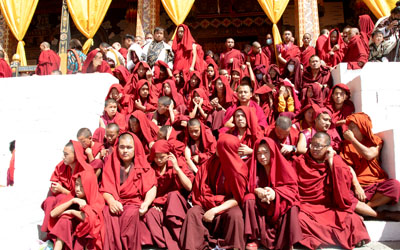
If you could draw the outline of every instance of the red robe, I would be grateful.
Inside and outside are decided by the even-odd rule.
[[[264,112],[266,117],[267,121],[268,124],[272,124],[274,121],[275,120],[274,115],[274,109],[273,105],[271,106],[269,102],[269,98],[268,95],[271,95],[273,99],[273,93],[272,89],[268,86],[267,85],[263,85],[262,87],[256,90],[254,94],[255,94],[259,95],[260,99],[260,105]],[[261,99],[262,99],[262,95],[266,95],[264,103]]]
[[[120,129],[120,134],[126,131],[128,126],[126,123],[126,120],[125,115],[122,114],[118,112],[116,114],[113,118],[110,118],[106,112],[103,112],[103,114],[101,117],[105,125],[106,126],[111,123],[114,123],[118,125]]]
[[[58,238],[63,240],[68,249],[88,249],[96,249],[98,250],[103,249],[102,240],[104,233],[103,209],[105,204],[103,196],[99,192],[98,187],[97,178],[93,171],[89,170],[80,172],[73,179],[80,177],[86,197],[83,199],[88,203],[81,210],[85,215],[84,221],[79,221],[75,216],[69,215],[63,215],[57,218],[52,218],[50,221],[50,236],[54,241]],[[75,190],[72,190],[70,194],[66,196],[64,200],[59,203],[58,205],[65,203],[76,197]]]
[[[375,25],[370,16],[366,14],[364,15],[360,15],[359,18],[360,35],[363,40],[367,50],[369,51],[369,43],[372,33],[374,30]]]
[[[255,113],[258,120],[258,123],[261,127],[266,128],[268,125],[266,118],[266,117],[263,110],[255,101],[251,100],[250,99],[249,106],[255,109]],[[238,102],[227,109],[223,120],[223,124],[226,124],[231,118],[236,110],[240,105],[240,104],[239,100]]]
[[[143,65],[146,73],[149,70],[151,70],[150,66],[145,62],[143,61],[139,61],[135,66],[133,70],[129,80],[125,86],[124,87],[124,92],[127,94],[134,94],[136,91],[136,86],[138,81],[142,79],[146,79],[146,75],[145,74],[143,78],[140,78],[137,72],[140,65]]]
[[[42,51],[39,57],[37,67],[35,73],[35,74],[40,75],[51,75],[51,73],[55,70],[59,70],[60,64],[60,57],[54,51],[49,49],[50,50],[46,50]]]
[[[122,86],[123,87],[129,82],[131,77],[131,73],[127,70],[125,66],[121,65],[119,65],[114,69],[113,74],[115,77],[119,79],[119,82]]]
[[[330,67],[333,67],[342,62],[344,55],[344,51],[346,47],[346,43],[343,40],[341,36],[339,28],[335,28],[330,31],[328,38],[327,38],[320,55],[318,56],[324,61],[325,61],[326,65]],[[330,51],[334,46],[335,45],[331,44],[330,37],[332,33],[332,32],[336,31],[338,35],[337,36],[337,43],[339,46],[339,50],[334,51],[334,55],[330,55],[329,53]]]
[[[332,170],[326,162],[322,163],[317,163],[308,153],[295,158],[294,165],[297,171],[300,200],[300,212],[299,217],[300,223],[303,233],[303,238],[300,243],[310,249],[316,249],[320,247],[326,247],[334,245],[338,245],[342,248],[347,249],[353,249],[357,243],[363,240],[369,243],[370,239],[368,233],[360,217],[352,211],[352,204],[351,181],[352,177],[349,168],[344,162],[339,155],[334,155]]]
[[[122,114],[127,114],[133,112],[134,107],[134,102],[131,96],[132,95],[126,94],[125,95],[124,90],[122,85],[117,83],[112,85],[111,86],[108,93],[106,97],[106,100],[111,98],[110,95],[113,88],[115,88],[118,92],[118,93],[122,95],[120,99],[118,101],[118,112],[120,112]]]
[[[13,186],[14,184],[14,179],[15,163],[15,148],[12,153],[12,157],[11,158],[9,167],[7,173],[7,186]]]
[[[368,62],[369,52],[366,47],[363,40],[362,40],[361,36],[357,35],[355,35],[355,36],[351,38],[345,51],[345,54],[343,59],[342,62],[347,62],[348,64],[348,69],[358,69],[363,68],[358,65],[358,61],[364,63]]]
[[[7,62],[2,58],[0,58],[0,78],[12,77],[12,72],[11,68]]]
[[[292,58],[288,60],[282,72],[282,78],[287,78],[293,84],[296,91],[300,92],[303,87],[302,77],[303,73],[302,69],[301,68],[300,60],[296,58]],[[294,64],[294,70],[292,74],[289,72],[288,67],[288,66],[292,61]],[[280,84],[279,82],[278,85]]]
[[[87,54],[87,57],[82,67],[82,73],[92,73],[96,72],[103,73],[108,73],[113,74],[109,65],[103,58],[102,63],[102,64],[96,67],[98,68],[94,69],[93,70],[92,62],[97,53],[100,52],[98,49],[95,49],[93,50]]]
[[[121,47],[118,51],[124,58],[126,62],[127,58],[128,50],[125,48]]]
[[[274,64],[276,63],[276,59],[275,52],[273,45],[271,46],[268,45],[262,48],[262,52],[266,55],[269,60],[269,61],[272,65],[273,62]]]
[[[302,93],[303,98],[302,101],[302,107],[304,107],[308,104],[315,104],[319,106],[319,107],[323,107],[324,101],[325,97],[324,99],[323,93],[321,87],[318,83],[309,83],[304,85]],[[313,96],[308,98],[307,93],[310,88]]]
[[[328,38],[328,37],[324,35],[320,35],[317,40],[316,42],[316,46],[315,48],[318,56],[321,57],[324,53],[323,49],[324,45]]]
[[[268,83],[275,86],[279,85],[280,82],[283,81],[283,76],[282,78],[281,73],[279,67],[275,64],[271,64],[267,70],[266,78],[267,78]],[[272,68],[276,73],[276,75],[274,79],[272,79],[269,73],[271,73],[270,72]]]
[[[265,135],[272,139],[275,143],[279,150],[281,150],[282,146],[281,144],[283,144],[297,146],[298,141],[299,137],[299,131],[296,129],[292,127],[291,127],[289,135],[285,139],[284,141],[281,141],[276,134],[275,129],[276,125],[274,124],[267,129]],[[291,153],[284,157],[288,160],[293,160],[293,158],[292,157],[296,155],[295,153]]]
[[[223,69],[227,69],[229,72],[231,68],[230,59],[236,59],[241,63],[239,64],[243,64],[243,60],[244,62],[242,55],[240,51],[236,49],[232,49],[228,51],[226,51],[220,54],[220,68]]]
[[[203,99],[203,103],[201,107],[206,114],[210,114],[213,109],[210,103],[209,98],[204,89],[202,88],[197,88],[192,91],[189,99],[188,108],[188,112],[192,112],[194,108],[194,104],[193,101],[195,93],[196,93]],[[206,121],[206,119],[201,115],[199,110],[197,108],[197,112],[195,118],[197,118],[201,121],[205,123]]]
[[[248,54],[247,56],[249,61],[250,61],[252,68],[253,68],[259,65],[265,65],[266,68],[268,68],[270,64],[270,60],[269,59],[265,54],[261,52],[259,53],[255,53],[251,50]]]
[[[278,54],[279,52],[281,56],[281,57],[287,61],[288,61],[295,58],[299,60],[300,60],[301,54],[299,47],[291,42],[287,43],[289,44],[281,44],[277,45]],[[281,72],[282,72],[285,66],[280,64],[280,68]]]
[[[132,116],[138,119],[140,128],[139,134],[137,134],[138,138],[140,139],[145,150],[146,154],[150,153],[149,145],[151,142],[155,142],[157,139],[157,134],[159,130],[158,126],[152,122],[152,121],[147,118],[146,114],[139,110],[137,110],[127,116],[127,123],[129,123],[129,118]]]
[[[155,111],[157,108],[157,95],[152,87],[154,85],[150,85],[148,81],[144,79],[142,79],[137,82],[135,95],[133,96],[134,100],[134,101],[139,100],[141,100],[143,106],[147,107],[145,111],[146,113]],[[146,83],[149,89],[148,95],[145,100],[144,98],[140,96],[140,90]],[[133,110],[137,110],[135,105],[134,104]]]
[[[304,86],[311,83],[317,82],[322,85],[326,85],[327,86],[322,88],[323,98],[325,98],[328,94],[330,89],[333,85],[333,78],[332,80],[330,69],[324,66],[321,66],[319,72],[315,78],[314,77],[312,71],[310,67],[305,68],[304,72],[303,73],[303,79],[302,77],[303,82],[303,86]]]
[[[192,71],[194,72],[190,72],[186,81],[183,87],[180,91],[185,100],[187,107],[189,107],[191,100],[190,98],[194,89],[201,88],[207,93],[206,89],[204,86],[203,82],[203,78],[200,72],[196,71]],[[190,84],[191,78],[195,75],[199,80],[199,84],[194,87],[190,86]]]
[[[301,53],[300,62],[303,66],[303,68],[305,68],[309,66],[309,61],[310,57],[316,54],[315,48],[313,46],[309,45],[309,46],[305,48],[304,45],[300,48]]]
[[[185,101],[183,97],[178,91],[174,80],[170,79],[168,79],[164,81],[163,86],[166,84],[168,84],[171,90],[171,93],[169,97],[174,101],[174,106],[180,113],[184,113],[185,109],[186,111],[186,106]],[[164,88],[163,87],[161,94],[161,96],[165,96]]]
[[[350,99],[351,95],[350,90],[347,85],[340,83],[336,85],[330,91],[325,103],[325,107],[329,109],[332,113],[332,123],[335,124],[340,120],[344,120],[355,111],[355,108],[353,103]],[[342,108],[340,110],[336,110],[334,100],[333,102],[332,95],[333,93],[336,88],[340,88],[346,91],[348,98],[343,104]]]

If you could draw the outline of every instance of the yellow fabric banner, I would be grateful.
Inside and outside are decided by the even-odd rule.
[[[378,19],[383,17],[385,16],[389,16],[390,14],[391,9],[393,9],[397,0],[363,0],[364,2],[372,12]]]
[[[93,38],[102,23],[104,18],[111,3],[111,0],[67,0],[68,8],[72,18],[78,30],[88,39],[83,46],[83,51],[86,55],[93,43]]]
[[[177,26],[183,23],[185,19],[189,13],[193,5],[195,0],[161,0],[162,4],[163,4],[164,8],[168,15],[174,23]],[[172,38],[173,39],[175,34],[175,32]]]
[[[0,8],[8,26],[15,37],[18,41],[17,49],[17,53],[20,58],[20,65],[25,66],[27,65],[25,52],[23,39],[27,31],[30,24],[39,0],[0,0]]]

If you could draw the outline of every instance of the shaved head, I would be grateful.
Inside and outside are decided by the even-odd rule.
[[[192,120],[191,118],[188,122],[188,126],[201,126],[200,121],[198,119],[194,118]]]
[[[106,127],[106,129],[109,129],[117,132],[118,133],[119,133],[120,129],[118,125],[115,123],[109,123]]]
[[[134,144],[134,140],[132,135],[128,133],[126,133],[122,134],[119,138],[119,143],[120,145],[121,141],[132,141],[133,146]]]
[[[85,128],[81,128],[77,133],[77,138],[84,136],[82,137],[86,138],[90,138],[88,137],[92,136],[92,134],[90,130],[91,129]]]
[[[261,47],[261,44],[258,42],[256,41],[252,43],[252,46],[257,47]]]
[[[105,107],[106,107],[112,103],[117,105],[118,104],[117,101],[111,98],[109,100],[108,98],[105,102]]]
[[[279,116],[276,121],[276,126],[284,130],[285,130],[289,129],[292,125],[292,123],[291,119],[285,116]]]
[[[64,146],[68,148],[69,148],[74,152],[75,151],[74,148],[72,141],[70,141]]]
[[[326,143],[326,145],[330,145],[331,141],[331,139],[329,135],[329,134],[325,133],[327,132],[318,132],[311,138],[314,139],[314,138],[317,139],[321,138],[325,139]]]

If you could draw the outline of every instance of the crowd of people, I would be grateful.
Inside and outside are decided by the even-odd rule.
[[[339,62],[347,62],[350,69],[362,68],[368,61],[392,61],[395,57],[393,44],[400,15],[400,3],[388,17],[379,20],[376,27],[368,15],[360,16],[359,27],[348,27],[344,29],[322,30],[315,47],[310,45],[311,34],[304,34],[302,47],[295,46],[291,30],[283,31],[283,43],[274,48],[271,35],[267,35],[265,47],[256,41],[245,51],[236,50],[234,38],[226,38],[226,50],[218,55],[210,51],[204,52],[201,45],[196,42],[185,24],[178,25],[175,39],[171,42],[164,42],[164,29],[159,27],[144,38],[125,35],[122,45],[102,43],[85,56],[80,41],[72,38],[68,55],[68,73],[111,73],[119,80],[105,94],[104,112],[95,131],[83,128],[78,131],[76,139],[67,143],[63,151],[64,159],[56,167],[52,175],[49,193],[42,205],[45,215],[41,230],[54,244],[54,249],[140,249],[145,246],[173,249],[259,249],[291,249],[295,243],[311,249],[333,246],[349,249],[369,243],[370,239],[362,218],[400,220],[398,212],[378,211],[377,207],[398,203],[400,195],[400,183],[387,175],[380,165],[379,156],[384,141],[372,133],[372,123],[367,113],[355,113],[349,88],[344,84],[333,85],[331,71]],[[43,43],[36,74],[58,74],[59,56],[50,49],[48,43]]]

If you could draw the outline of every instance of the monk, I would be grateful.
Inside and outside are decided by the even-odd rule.
[[[227,69],[229,73],[234,59],[239,60],[237,61],[241,64],[243,64],[244,59],[243,59],[240,51],[236,49],[234,49],[235,42],[233,38],[227,38],[225,44],[226,49],[225,52],[221,53],[220,56],[220,68],[223,69]]]
[[[210,95],[214,90],[215,89],[214,82],[219,76],[219,69],[216,63],[212,60],[211,61],[209,65],[208,63],[206,70],[203,74],[203,84],[207,93]]]
[[[274,104],[277,111],[277,113],[282,113],[287,112],[296,113],[300,110],[301,106],[300,102],[299,102],[294,86],[287,80],[283,80],[277,87],[278,92],[275,96],[275,99]]]
[[[273,89],[272,89],[267,85],[263,85],[263,86],[257,89],[254,94],[254,98],[259,106],[262,108],[267,119],[267,123],[272,125],[275,120],[274,100],[274,96]]]
[[[322,93],[322,97],[325,99],[328,96],[329,92],[333,85],[333,81],[330,70],[328,67],[324,66],[321,65],[321,61],[320,57],[314,55],[310,57],[309,62],[310,66],[304,69],[302,80],[303,87],[308,84],[315,83],[319,84],[321,88]],[[301,93],[301,99],[303,94],[304,93]]]
[[[156,106],[157,100],[156,93],[154,93],[154,90],[150,84],[147,80],[139,80],[139,81],[136,86],[136,92],[134,96],[134,106],[133,110],[140,110],[144,112],[145,113],[150,113],[156,110]]]
[[[306,32],[303,36],[303,45],[304,46],[300,47],[301,54],[300,58],[300,62],[303,66],[303,69],[307,68],[309,65],[309,61],[310,57],[316,54],[315,48],[314,47],[310,45],[311,39],[311,34],[307,33]]]
[[[259,65],[263,65],[267,68],[269,67],[270,61],[268,57],[263,53],[262,52],[261,44],[260,43],[256,41],[257,42],[253,42],[251,51],[248,53],[247,58],[247,62],[250,62],[252,67],[253,68]]]
[[[277,45],[278,59],[279,64],[280,68],[280,71],[283,72],[283,70],[288,61],[293,58],[297,58],[299,61],[301,56],[301,52],[298,46],[296,45],[291,41],[293,38],[292,32],[289,30],[285,30],[283,34],[283,43]]]
[[[351,183],[351,175],[349,168],[339,155],[335,154],[334,150],[330,146],[330,138],[328,134],[324,132],[318,132],[312,138],[310,145],[310,152],[295,158],[294,166],[297,171],[298,179],[298,185],[300,197],[300,207],[299,220],[303,234],[303,238],[300,243],[310,249],[314,249],[332,246],[338,246],[345,249],[352,249],[357,246],[361,246],[370,241],[368,233],[360,217],[352,210]]]
[[[195,173],[199,172],[198,171],[198,167],[203,165],[215,152],[216,148],[216,141],[210,129],[209,129],[201,122],[196,118],[188,120],[185,139],[185,146],[186,144],[185,153],[185,158],[188,165],[189,169]]]
[[[172,99],[175,108],[179,113],[184,114],[187,109],[183,96],[178,92],[175,81],[171,79],[168,79],[164,81],[162,86],[163,86],[161,94],[161,96],[167,96]]]
[[[197,118],[201,120],[202,122],[206,122],[208,117],[212,110],[212,106],[211,105],[208,97],[206,93],[203,88],[198,88],[194,90],[193,91],[190,99],[191,101],[188,108],[189,116],[189,118]]]
[[[340,152],[342,141],[336,129],[331,127],[332,121],[332,113],[328,109],[324,108],[319,108],[317,107],[315,111],[314,118],[314,127],[311,129],[302,130],[299,136],[299,140],[297,145],[298,153],[301,154],[305,154],[310,146],[311,140],[315,133],[319,132],[323,132],[328,133],[331,139],[331,146],[336,152]]]
[[[126,129],[126,125],[125,116],[121,114],[117,111],[117,106],[118,102],[113,99],[108,99],[105,101],[105,105],[103,115],[100,117],[99,122],[99,127],[105,129],[106,126],[110,123],[116,123],[119,127],[121,131],[125,131]]]
[[[375,209],[380,206],[387,204],[397,204],[400,196],[400,182],[394,179],[389,179],[387,174],[381,167],[379,161],[380,152],[383,145],[382,139],[372,133],[372,123],[368,115],[364,113],[356,113],[349,115],[346,119],[346,124],[349,129],[343,133],[345,141],[341,155],[346,163],[353,168],[356,176],[355,193],[359,201],[355,210],[356,212],[367,216],[390,219],[400,220],[398,213],[393,216],[388,212],[377,212]]]
[[[139,63],[140,63],[141,54],[142,54],[142,46],[136,43],[132,43],[128,49],[126,57],[126,67],[129,72],[131,72],[134,67]]]
[[[106,202],[103,212],[105,228],[105,234],[103,244],[103,250],[116,249],[120,250],[125,249],[141,249],[141,232],[140,225],[143,217],[156,197],[157,191],[156,187],[157,183],[155,172],[148,163],[140,140],[133,134],[129,133],[125,133],[119,136],[116,149],[105,164],[102,182],[100,190]]]
[[[103,138],[102,142],[104,147],[101,151],[101,160],[102,158],[104,162],[106,162],[108,158],[112,153],[114,151],[114,147],[116,144],[118,136],[119,136],[120,130],[118,125],[114,123],[109,123],[106,127],[105,132],[102,138]],[[99,128],[97,129],[101,129],[103,128]]]
[[[307,130],[311,131],[314,126],[315,109],[316,110],[320,109],[319,108],[318,106],[311,104],[309,104],[304,107],[300,111],[295,117],[292,122],[293,123],[293,127],[297,129],[300,132],[307,129]]]
[[[364,42],[359,34],[359,30],[356,28],[351,28],[348,34],[349,42],[343,58],[342,62],[347,62],[348,64],[348,69],[361,69],[368,60],[369,54],[368,47],[365,46]]]
[[[11,68],[7,62],[4,58],[5,58],[5,52],[2,50],[0,50],[0,78],[12,77],[12,72]]]
[[[276,120],[274,125],[272,125],[268,128],[266,132],[266,136],[267,136],[273,140],[280,151],[280,152],[287,160],[292,161],[295,154],[296,156],[297,149],[297,145],[299,136],[299,132],[293,127],[291,119],[285,116],[279,116]]]
[[[50,44],[47,42],[42,42],[40,46],[41,52],[39,57],[37,66],[35,72],[35,74],[40,75],[49,75],[55,70],[59,70],[60,64],[60,60],[61,60],[57,53],[50,49]]]
[[[346,43],[343,40],[341,36],[340,32],[338,28],[337,28],[330,30],[328,38],[324,45],[323,50],[318,55],[325,63],[327,67],[334,67],[342,61],[344,56],[344,51],[346,47]]]
[[[283,78],[279,68],[276,64],[271,64],[267,70],[266,79],[267,85],[272,89],[274,89],[279,83],[283,81]]]
[[[156,124],[156,125],[160,127],[164,125],[172,125],[176,122],[175,118],[176,114],[174,110],[174,106],[172,100],[167,96],[163,96],[158,99],[158,101],[157,110],[153,113],[152,122]]]
[[[142,144],[146,154],[149,154],[152,146],[156,140],[158,131],[159,129],[157,125],[156,125],[152,122],[146,117],[146,114],[139,110],[132,112],[132,114],[128,115],[129,129],[129,131],[135,134],[140,140]]]
[[[158,247],[174,250],[180,250],[178,243],[182,225],[189,207],[187,200],[187,195],[192,189],[192,183],[194,179],[194,175],[188,168],[186,163],[183,159],[176,155],[174,148],[167,140],[159,140],[154,143],[148,159],[156,174],[157,182],[157,194],[152,206],[144,216],[144,220],[148,228],[151,233],[151,237]],[[151,243],[151,239],[147,240]]]
[[[75,187],[67,197],[62,201],[51,211],[52,223],[49,235],[54,240],[54,250],[71,249],[102,249],[102,236],[104,224],[103,223],[103,216],[102,212],[104,207],[104,200],[98,189],[97,177],[91,170],[87,170],[78,173],[75,177]]]
[[[140,61],[136,64],[133,70],[130,78],[126,85],[124,86],[124,90],[125,94],[134,94],[136,91],[136,86],[140,79],[141,80],[147,80],[149,81],[153,76],[150,66],[145,62]]]
[[[103,73],[108,73],[112,74],[111,68],[105,60],[103,60],[103,56],[99,49],[95,49],[93,50],[87,54],[87,57],[83,65],[82,69],[82,73],[96,73],[94,72]]]
[[[272,139],[265,137],[257,140],[255,144],[254,150],[249,166],[249,176],[248,193],[245,197],[244,210],[245,230],[245,234],[248,239],[246,250],[258,249],[258,243],[269,249],[292,249],[293,245],[302,239],[302,235],[300,225],[298,219],[299,207],[299,200],[297,184],[297,175],[291,164],[281,154],[278,147]]]
[[[289,80],[294,87],[297,92],[301,92],[302,86],[303,88],[302,77],[302,69],[301,64],[299,59],[295,58],[292,58],[287,61],[286,65],[283,70],[282,74],[282,78]],[[278,85],[280,84],[279,82]]]
[[[192,193],[192,200],[193,206],[188,212],[182,227],[180,238],[180,246],[182,250],[197,249],[207,249],[217,247],[235,249],[245,249],[243,214],[240,207],[243,203],[243,199],[246,192],[248,173],[248,168],[244,162],[240,159],[237,153],[240,145],[239,141],[235,136],[222,134],[217,144],[217,154],[214,154],[199,170],[194,181]]]
[[[110,98],[110,99],[114,99],[117,103],[117,109],[119,113],[123,114],[127,114],[133,112],[133,108],[134,102],[131,95],[129,94],[125,94],[124,89],[122,85],[117,83],[112,85],[111,86],[108,93],[106,97],[106,100]]]
[[[266,55],[269,60],[270,63],[276,64],[276,62],[275,51],[273,38],[271,34],[267,34],[266,37],[266,45],[262,48],[262,52]]]
[[[11,143],[10,141],[10,145],[9,149],[12,155],[10,162],[9,169],[8,167],[7,174],[7,186],[13,186],[14,184],[14,180],[15,162],[15,141],[14,139]]]
[[[93,172],[93,168],[85,160],[84,151],[82,147],[79,142],[73,141],[69,141],[65,146],[63,150],[64,155],[63,159],[56,167],[50,179],[51,182],[51,186],[49,190],[48,196],[42,204],[41,206],[45,214],[41,229],[42,232],[49,232],[49,225],[50,213],[57,204],[64,199],[66,195],[70,194],[75,188],[75,181],[73,180],[73,176],[80,172],[85,170],[89,170]]]
[[[174,61],[173,70],[184,70],[189,69],[189,72],[196,71],[202,72],[205,70],[204,53],[202,49],[201,45],[197,44],[192,36],[189,28],[184,24],[180,24],[177,28],[176,36],[174,40],[173,39],[172,49],[174,53]]]
[[[123,87],[129,82],[131,77],[131,73],[129,72],[127,68],[122,65],[119,65],[114,69],[113,74],[119,81],[119,84]]]
[[[315,82],[313,83],[309,83],[305,85],[304,85],[303,89],[303,93],[302,95],[303,97],[301,102],[303,108],[304,107],[308,104],[314,104],[320,107],[323,107],[325,98],[324,98],[322,89],[320,84],[319,84]]]
[[[104,164],[101,159],[101,150],[105,148],[104,147],[102,143],[96,142],[93,141],[92,134],[89,128],[82,128],[78,130],[77,134],[77,138],[83,147],[86,158],[87,163],[89,163],[94,169],[98,178],[101,173],[101,169],[102,169]]]
[[[191,96],[193,91],[198,88],[203,88],[205,92],[206,90],[203,85],[201,73],[197,71],[194,71],[189,73],[188,78],[180,92],[184,98],[185,100],[186,105],[189,106],[191,101]]]
[[[316,46],[315,47],[317,55],[320,56],[323,52],[323,47],[325,43],[328,38],[329,34],[329,30],[327,29],[322,29],[318,38],[316,42]]]

